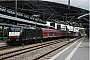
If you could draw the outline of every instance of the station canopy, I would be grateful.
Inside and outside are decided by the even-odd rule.
[[[70,8],[69,10],[67,5],[53,2],[45,1],[17,1],[17,14],[18,12],[17,17],[20,18],[31,20],[36,21],[40,23],[44,23],[45,25],[46,21],[54,22],[62,24],[64,24],[68,25],[68,24],[72,26],[81,26],[85,28],[88,28],[89,26],[89,15],[89,11],[81,8],[70,6]],[[15,1],[0,1],[0,13],[3,14],[14,16],[15,16]],[[82,16],[86,14],[88,14],[88,15],[84,16]],[[35,19],[37,20],[33,19],[33,17],[38,19]]]

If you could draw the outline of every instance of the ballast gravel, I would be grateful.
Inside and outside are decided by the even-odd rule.
[[[67,43],[69,41],[65,41],[52,45],[39,49],[25,53],[17,56],[15,56],[11,58],[7,59],[8,60],[33,60],[38,57],[44,54],[57,48],[60,46],[61,46]],[[47,58],[46,57],[46,59],[47,59]]]

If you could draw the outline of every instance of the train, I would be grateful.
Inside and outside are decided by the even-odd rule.
[[[8,37],[7,44],[10,45],[18,45],[19,44],[20,45],[25,44],[29,44],[35,42],[33,43],[38,42],[43,42],[45,40],[49,40],[53,38],[57,38],[64,37],[67,35],[67,37],[72,35],[71,34],[70,32],[63,31],[59,29],[55,29],[43,28],[39,28],[35,27],[37,28],[29,27],[10,27],[8,30]]]

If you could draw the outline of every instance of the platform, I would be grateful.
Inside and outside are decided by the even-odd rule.
[[[7,46],[7,45],[6,41],[4,41],[0,40],[0,47]]]
[[[75,42],[71,45],[66,48],[51,58],[48,60],[89,60],[89,38],[85,37],[82,38]]]

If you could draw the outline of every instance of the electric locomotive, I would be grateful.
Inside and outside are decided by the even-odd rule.
[[[42,38],[42,30],[40,28],[36,28],[28,27],[30,28],[26,27],[10,27],[8,30],[8,38],[7,43],[10,45],[15,45],[20,44],[20,45],[24,43],[25,44],[27,44],[31,42],[36,42],[37,40],[41,40]]]

